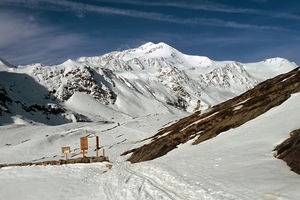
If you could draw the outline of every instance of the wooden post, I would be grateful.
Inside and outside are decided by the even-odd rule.
[[[105,159],[105,151],[103,147],[103,156]]]
[[[96,156],[99,157],[99,152],[98,154],[99,148],[99,138],[100,137],[96,136]]]

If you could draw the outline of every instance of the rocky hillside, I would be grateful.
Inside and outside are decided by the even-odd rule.
[[[171,125],[162,129],[152,137],[148,138],[143,142],[148,141],[148,143],[138,148],[133,149],[126,152],[122,155],[133,153],[129,159],[132,163],[151,160],[164,155],[178,146],[178,145],[186,142],[192,140],[194,145],[214,137],[225,131],[238,127],[248,121],[257,117],[272,108],[279,105],[285,101],[294,93],[300,92],[300,68],[297,68],[290,72],[265,81],[261,83],[252,89],[246,92],[241,95],[215,106],[203,113],[199,111],[187,117],[186,117]]]
[[[76,121],[87,121],[87,118],[79,114],[66,109],[46,88],[39,84],[30,76],[26,74],[6,72],[7,71],[0,71],[0,125],[4,124],[17,123],[28,123],[37,122],[52,125],[56,125],[69,122]]]
[[[252,88],[260,82],[279,74],[284,73],[296,68],[296,64],[281,58],[274,58],[256,63],[241,63],[233,61],[215,61],[203,56],[192,56],[184,54],[164,43],[148,43],[139,47],[119,52],[112,52],[101,56],[91,57],[82,57],[75,60],[68,60],[59,65],[47,66],[40,63],[16,67],[0,59],[0,77],[10,76],[9,80],[0,79],[1,95],[1,107],[0,124],[13,123],[16,117],[31,121],[49,124],[57,124],[81,120],[86,121],[90,120],[103,121],[121,121],[128,118],[143,116],[150,114],[170,114],[180,112],[186,112],[190,113],[206,109],[212,106],[234,97]],[[52,107],[61,111],[56,116],[48,113],[53,113]],[[25,86],[30,84],[34,89]],[[55,118],[55,123],[49,121]],[[32,99],[34,90],[36,95]],[[43,120],[38,120],[42,116]]]
[[[299,129],[292,131],[290,134],[290,138],[286,139],[285,141],[278,145],[276,147],[274,150],[277,151],[276,158],[284,160],[290,167],[292,171],[296,172],[296,173],[300,174],[300,129]]]

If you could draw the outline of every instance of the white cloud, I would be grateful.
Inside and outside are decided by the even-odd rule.
[[[0,15],[0,36],[1,34],[0,41],[0,48],[3,48],[14,43],[27,38],[35,36],[45,31],[42,28],[32,23],[30,19],[25,17],[16,17],[17,15],[13,13],[7,13],[1,12]]]
[[[215,3],[210,2],[212,1],[205,1],[201,0],[193,3],[184,1],[148,1],[126,0],[96,0],[99,2],[112,2],[116,3],[133,5],[140,6],[144,6],[171,7],[188,9],[193,10],[200,10],[216,12],[233,13],[248,14],[252,14],[265,16],[277,18],[290,19],[298,21],[300,21],[300,16],[296,14],[289,13],[283,12],[276,12],[264,10],[248,8],[230,6],[225,4]],[[252,0],[250,1],[261,3],[265,3],[271,1],[269,0]]]
[[[51,58],[51,55],[55,55],[59,51],[65,49],[71,48],[82,43],[86,39],[82,36],[74,33],[65,32],[57,27],[46,25],[42,25],[37,23],[35,19],[30,16],[8,12],[0,12],[0,57],[8,58],[17,64],[20,63],[26,63],[34,61],[42,61],[39,59]]]
[[[214,11],[218,12],[233,13],[242,13],[255,12],[255,10],[246,8],[241,8],[229,6],[222,4],[218,3],[214,3],[207,1],[197,1],[197,3],[188,2],[184,1],[154,1],[156,2],[151,1],[147,1],[127,0],[96,0],[99,2],[110,2],[123,4],[127,4],[139,6],[150,6],[155,7],[153,6],[160,7],[171,7],[188,9],[195,10]]]

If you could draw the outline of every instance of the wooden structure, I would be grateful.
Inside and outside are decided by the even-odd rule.
[[[81,137],[80,140],[80,149],[83,151],[79,153],[84,155],[83,156],[84,158],[86,153],[87,154],[86,150],[88,150],[88,138],[86,137]]]
[[[67,147],[61,147],[62,153],[65,154],[66,158],[67,161],[67,156],[71,151],[70,152],[70,147],[69,146]]]
[[[50,161],[34,162],[15,163],[7,164],[0,164],[0,169],[4,167],[21,166],[25,166],[40,165],[44,166],[49,165],[59,165],[70,164],[83,163],[87,163],[104,162],[109,162],[109,161],[108,157],[98,156],[100,157],[93,157],[75,158],[71,158],[67,160],[54,160]]]
[[[98,152],[100,148],[99,145],[99,138],[100,137],[96,136],[96,156],[99,157],[99,152]]]

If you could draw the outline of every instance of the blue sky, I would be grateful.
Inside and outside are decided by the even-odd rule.
[[[101,55],[116,50],[122,50],[136,47],[150,41],[155,43],[164,42],[184,53],[189,54],[207,56],[214,60],[236,60],[242,62],[253,62],[272,57],[283,57],[300,64],[300,2],[296,0],[173,0],[156,0],[152,1],[132,0],[8,0],[0,0],[0,57],[16,65],[40,62],[47,64],[58,64],[69,58],[74,59],[81,56],[92,56]]]

